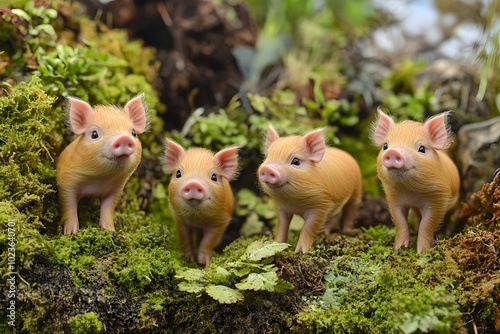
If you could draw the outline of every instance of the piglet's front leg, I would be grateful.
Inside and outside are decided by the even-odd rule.
[[[421,211],[421,219],[419,228],[418,232],[417,245],[417,252],[421,253],[429,249],[433,246],[434,242],[434,235],[437,228],[441,221],[442,221],[445,214],[445,210],[439,209],[445,207],[442,205],[435,205],[432,209],[429,207]]]
[[[289,226],[292,218],[292,214],[290,214],[286,211],[282,209],[278,209],[278,221],[276,234],[275,241],[278,242],[283,243],[287,241],[287,238]]]
[[[300,252],[305,253],[311,248],[314,242],[316,236],[325,224],[328,214],[326,211],[320,210],[314,210],[306,212],[303,216],[304,220],[304,225],[301,232],[295,251],[296,253]]]
[[[402,247],[408,247],[410,243],[410,236],[407,218],[408,216],[409,209],[398,205],[389,205],[389,209],[390,213],[393,218],[395,226],[396,232],[395,242],[394,246],[396,250]]]
[[[99,226],[104,229],[112,231],[115,231],[114,220],[114,215],[116,204],[118,200],[118,193],[112,193],[101,197],[100,215],[100,219]]]
[[[78,200],[75,194],[65,194],[61,193],[61,200],[63,211],[63,215],[62,219],[63,223],[63,234],[75,234],[79,231],[78,208]]]
[[[195,258],[193,247],[193,232],[191,228],[187,224],[183,222],[182,218],[176,218],[178,232],[179,238],[179,246],[181,250],[186,257],[194,262]]]
[[[214,227],[212,228],[207,228],[203,230],[203,235],[200,242],[199,246],[197,259],[199,264],[207,268],[209,264],[213,249],[219,241],[223,232],[224,232],[224,228],[225,224],[223,224],[221,228]]]

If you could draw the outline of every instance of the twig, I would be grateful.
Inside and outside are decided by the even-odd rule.
[[[173,22],[170,16],[166,7],[165,3],[161,2],[163,3],[157,3],[157,9],[163,21],[167,27],[172,27],[174,23]]]

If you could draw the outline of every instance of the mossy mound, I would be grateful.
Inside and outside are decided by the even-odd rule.
[[[308,254],[296,254],[289,250],[282,251],[263,264],[275,266],[279,277],[292,284],[294,288],[285,292],[277,292],[242,290],[245,300],[232,304],[222,304],[204,292],[193,294],[181,291],[176,273],[189,269],[179,254],[169,248],[168,237],[150,223],[134,231],[113,233],[93,228],[84,228],[75,236],[38,237],[39,253],[30,258],[30,267],[20,271],[17,316],[17,328],[23,333],[43,332],[43,327],[57,333],[81,324],[84,328],[102,323],[103,332],[123,333],[131,331],[138,333],[218,332],[246,333],[250,330],[266,333],[287,333],[322,332],[405,333],[424,332],[447,333],[478,331],[487,332],[498,330],[500,281],[498,277],[499,229],[482,222],[451,238],[440,240],[438,245],[424,254],[416,254],[414,241],[411,248],[397,251],[393,250],[394,229],[380,226],[357,232],[351,236],[335,234],[320,239]],[[256,238],[241,238],[225,249],[223,254],[216,256],[204,276],[234,289],[234,283],[222,278]],[[482,192],[475,194],[487,201],[497,192]],[[499,177],[482,189],[497,189]],[[92,324],[82,320],[91,317]]]
[[[183,281],[173,276],[176,272],[190,270],[176,252],[154,245],[136,243],[137,235],[107,232],[92,228],[82,231],[70,242],[58,236],[49,243],[50,253],[59,252],[60,257],[38,255],[33,258],[32,269],[22,271],[21,275],[30,286],[21,285],[18,309],[18,328],[27,333],[40,332],[41,328],[50,328],[50,332],[62,332],[76,316],[94,311],[105,332],[120,333],[130,332],[145,333],[218,332],[247,333],[252,330],[264,333],[290,333],[319,332],[408,333],[422,332],[445,333],[470,332],[474,327],[482,332],[497,331],[499,296],[498,264],[494,259],[498,252],[498,232],[488,234],[482,230],[461,234],[449,239],[441,240],[440,245],[419,256],[413,248],[395,251],[392,246],[395,230],[383,226],[371,228],[352,237],[334,234],[320,240],[308,254],[296,254],[289,250],[278,253],[268,265],[275,265],[279,277],[291,283],[295,288],[282,292],[241,290],[245,300],[231,304],[220,303],[205,292],[195,293],[182,292],[178,285]],[[223,254],[216,256],[204,275],[210,279],[231,268],[231,264],[243,253],[253,239],[241,239],[226,248]],[[64,252],[76,243],[82,246],[80,252]],[[220,283],[234,289],[234,285],[227,281]],[[89,246],[85,241],[96,240],[95,246]],[[70,264],[59,265],[53,262]]]

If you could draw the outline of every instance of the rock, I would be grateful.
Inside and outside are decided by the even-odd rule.
[[[495,171],[500,165],[500,116],[484,121],[465,125],[461,127],[458,133],[458,145],[456,157],[462,180],[462,188],[465,192],[465,197],[469,197],[471,193],[479,190],[484,183],[491,181]]]

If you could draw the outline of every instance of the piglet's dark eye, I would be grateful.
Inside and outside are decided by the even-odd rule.
[[[294,157],[291,162],[291,165],[299,166],[301,163],[300,159],[296,157]]]
[[[383,148],[385,150],[389,149],[388,148],[388,144],[386,143],[384,143]]]
[[[212,173],[211,176],[211,180],[215,182],[219,181],[218,180],[217,174],[216,173]]]
[[[177,170],[176,173],[176,178],[180,178],[182,175],[181,171],[179,170]]]
[[[137,137],[137,133],[136,133],[135,129],[132,129],[131,133],[133,137]]]
[[[96,139],[99,138],[99,135],[97,131],[95,130],[94,129],[91,133],[91,137],[92,139]]]
[[[418,152],[423,153],[427,152],[426,151],[425,147],[421,145],[418,149]]]

